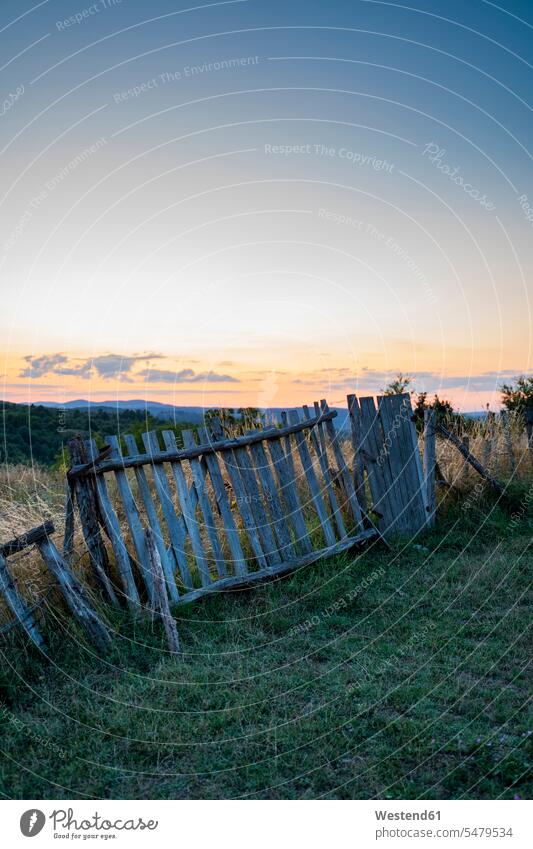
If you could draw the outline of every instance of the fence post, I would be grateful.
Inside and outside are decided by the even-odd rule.
[[[46,647],[30,610],[20,596],[17,590],[5,559],[0,553],[0,590],[7,604],[30,639],[39,650],[46,651]]]
[[[77,477],[74,481],[74,489],[78,506],[83,534],[89,553],[93,573],[113,604],[118,605],[118,600],[108,576],[109,560],[100,532],[97,498],[93,480],[89,477],[83,478]],[[69,441],[70,460],[72,465],[78,465],[88,462],[88,457],[83,440],[79,436]]]
[[[47,536],[36,543],[45,564],[59,584],[62,594],[71,612],[96,646],[102,650],[108,649],[111,640],[109,633],[105,625],[93,609],[79,580],[70,569],[64,558],[60,555],[56,547],[50,538]]]
[[[170,652],[176,654],[180,652],[179,637],[175,622],[171,614],[169,604],[164,573],[159,552],[156,545],[152,529],[148,526],[145,532],[146,545],[153,582],[153,609],[161,617],[164,627]]]
[[[427,523],[428,527],[433,527],[435,523],[436,503],[436,485],[435,481],[436,465],[436,430],[435,423],[436,413],[435,409],[424,409],[424,477],[426,497]]]

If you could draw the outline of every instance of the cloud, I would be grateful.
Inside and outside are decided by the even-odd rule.
[[[39,357],[27,356],[23,359],[29,364],[18,376],[23,377],[40,378],[48,374],[52,374],[60,376],[74,376],[84,379],[89,379],[95,371],[103,380],[116,379],[122,382],[132,382],[132,378],[129,376],[135,364],[140,361],[146,363],[153,359],[161,359],[164,355],[154,352],[146,352],[129,356],[119,355],[111,353],[80,361],[76,360],[69,361],[68,357],[60,353],[45,355]]]
[[[56,373],[56,368],[60,365],[67,362],[68,358],[62,354],[59,353],[50,355],[43,355],[39,357],[27,356],[23,358],[29,365],[19,373],[19,377],[39,378],[49,374]]]
[[[208,383],[240,383],[238,379],[226,374],[220,374],[210,371],[208,372],[196,373],[190,368],[186,368],[178,371],[154,369],[145,369],[134,376],[142,378],[147,382],[154,383],[199,383],[203,382]]]

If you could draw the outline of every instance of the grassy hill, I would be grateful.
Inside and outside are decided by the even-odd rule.
[[[531,796],[527,669],[530,620],[527,597],[533,521],[525,508],[517,520],[482,498],[467,508],[457,503],[441,513],[438,530],[415,541],[398,542],[391,553],[377,545],[356,557],[345,557],[309,567],[281,581],[249,591],[210,599],[177,612],[184,656],[169,657],[160,628],[149,620],[115,619],[116,640],[111,654],[102,659],[56,624],[51,639],[53,662],[46,664],[15,647],[5,651],[1,669],[2,695],[0,745],[4,753],[0,792],[9,798],[408,798],[523,798]]]

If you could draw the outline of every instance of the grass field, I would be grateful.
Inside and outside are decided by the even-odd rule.
[[[98,658],[74,635],[51,629],[53,663],[44,664],[34,655],[6,645],[1,673],[2,699],[0,790],[5,797],[18,798],[410,798],[530,798],[531,717],[528,711],[528,596],[532,533],[531,490],[522,482],[513,516],[485,501],[485,493],[442,510],[437,530],[414,541],[398,542],[391,553],[377,544],[358,556],[320,563],[279,582],[180,609],[179,627],[184,651],[182,658],[168,656],[159,625],[116,620],[116,643],[109,657]]]

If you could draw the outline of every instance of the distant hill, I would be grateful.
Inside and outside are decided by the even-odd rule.
[[[160,431],[171,426],[178,432],[186,426],[196,427],[202,424],[205,410],[201,407],[181,407],[155,402],[136,399],[121,401],[111,400],[94,403],[84,399],[63,403],[55,402],[45,402],[38,404],[19,404],[8,402],[2,403],[2,435],[0,439],[0,463],[54,465],[58,464],[67,448],[69,439],[78,434],[95,439],[98,445],[103,445],[106,435],[119,433],[123,434],[134,433],[141,448],[141,433],[148,430]],[[335,408],[338,414],[334,424],[340,430],[347,431],[349,424],[346,409]],[[282,408],[274,408],[265,411],[265,422],[280,424]]]
[[[2,434],[0,438],[0,463],[53,466],[61,462],[63,453],[72,437],[78,434],[95,439],[98,445],[102,445],[107,434],[135,434],[139,448],[142,444],[140,437],[141,433],[148,430],[159,431],[175,425],[175,421],[169,421],[169,417],[155,416],[144,409],[116,408],[112,409],[103,405],[94,406],[82,401],[80,406],[55,405],[32,405],[4,402],[2,406]],[[177,426],[177,430],[188,424],[193,426],[199,423],[183,417]]]
[[[184,422],[201,424],[207,407],[193,406],[176,406],[154,401],[150,401],[139,399],[117,400],[110,400],[94,402],[84,399],[80,399],[61,404],[57,402],[42,402],[42,406],[52,408],[75,409],[106,410],[113,409],[117,411],[140,411],[164,420],[172,420],[177,424]],[[281,423],[281,412],[291,408],[285,407],[283,408],[269,408],[264,410],[266,421]],[[348,428],[347,413],[346,408],[331,408],[337,411],[338,417],[335,421],[336,427],[343,429]]]

